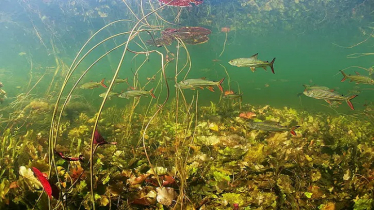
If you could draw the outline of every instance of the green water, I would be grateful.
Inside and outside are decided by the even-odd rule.
[[[373,95],[372,86],[341,83],[341,75],[338,70],[353,66],[368,68],[373,65],[371,55],[358,58],[347,58],[347,55],[354,53],[371,52],[372,38],[353,48],[343,48],[355,45],[368,38],[362,31],[370,33],[370,16],[362,8],[362,18],[347,17],[343,19],[327,12],[325,19],[321,22],[310,18],[302,25],[298,19],[276,19],[276,14],[271,11],[258,24],[238,23],[234,18],[243,19],[249,8],[241,6],[237,2],[229,5],[238,10],[233,14],[227,12],[222,22],[214,22],[207,26],[205,22],[200,23],[205,17],[207,6],[213,13],[210,20],[219,21],[218,14],[222,14],[224,2],[217,2],[188,9],[181,15],[180,26],[202,26],[212,30],[209,42],[198,45],[188,45],[192,66],[191,70],[187,78],[196,78],[205,77],[211,80],[219,80],[225,76],[224,89],[229,89],[229,78],[219,63],[226,67],[231,80],[231,90],[243,92],[243,102],[255,105],[270,105],[276,107],[290,107],[299,109],[329,111],[325,106],[325,102],[297,95],[303,91],[303,84],[328,86],[344,94],[350,94],[350,90],[359,88],[359,96],[354,101],[355,108],[359,110],[365,105],[372,102]],[[31,13],[27,19],[20,11],[30,9],[25,4],[7,2],[8,7],[4,7],[3,18],[4,31],[3,29],[2,65],[7,71],[2,80],[11,97],[20,93],[14,86],[24,86],[28,79],[24,76],[30,75],[30,68],[34,77],[33,82],[44,73],[42,69],[38,70],[35,66],[55,66],[51,44],[52,39],[59,56],[69,65],[78,49],[93,32],[116,17],[121,18],[112,7],[108,18],[97,18],[97,13],[91,18],[84,19],[77,13],[76,19],[72,16],[62,19],[61,12],[57,12],[55,17],[51,10],[58,8],[57,2],[45,2],[39,11],[45,15],[35,20],[35,13]],[[228,65],[229,60],[240,57],[248,57],[258,52],[260,60],[270,60],[276,56],[274,75],[259,68],[254,74],[247,68],[240,68]],[[105,77],[109,81],[119,61],[122,48],[102,60],[88,73],[83,82],[100,80]],[[152,54],[139,72],[139,80],[143,83],[160,68],[159,56]],[[132,54],[124,59],[125,64],[121,69],[119,78],[132,78],[134,72],[144,60],[144,54],[134,59]],[[101,46],[83,61],[88,65],[82,66],[76,71],[81,72],[104,52],[125,41],[125,36],[114,41],[110,41]],[[114,27],[110,27],[93,40],[98,40],[122,31],[131,25],[128,21]],[[205,90],[200,93],[202,97],[201,104],[207,104],[211,101],[217,102],[220,96],[217,89],[215,93]],[[96,96],[105,90],[82,91],[78,93],[87,96],[94,104],[101,99]],[[220,57],[226,34],[220,31],[221,26],[234,28],[228,33],[225,53]],[[336,2],[335,8],[349,14],[349,6],[360,8],[359,4],[347,3],[344,7]],[[52,75],[52,71],[46,74],[47,82],[42,81],[35,89],[35,94],[42,92]],[[167,77],[174,77],[174,62],[168,66]],[[369,74],[362,69],[352,68],[346,71],[353,75],[355,70],[365,75]],[[70,14],[74,7],[69,4],[60,7]],[[345,104],[338,108],[339,112],[350,113]],[[124,85],[115,89],[120,92],[129,88]],[[181,53],[180,65],[184,64],[186,57]],[[175,42],[170,48],[170,52],[176,53]],[[334,3],[328,3],[325,9],[334,8]],[[316,8],[310,7],[312,11],[318,11],[320,6],[317,2]],[[142,39],[149,40],[149,35],[142,33]],[[192,95],[194,91],[186,90],[186,95]],[[115,99],[116,103],[127,103],[120,99]],[[317,19],[321,15],[310,12]],[[153,82],[146,87],[151,90]],[[154,37],[160,37],[159,33],[154,33]],[[20,51],[28,54],[19,56]],[[31,21],[35,27],[26,24]],[[278,23],[268,23],[274,19]],[[38,40],[38,34],[44,41]],[[173,88],[175,81],[170,81]],[[185,75],[177,79],[182,80]],[[166,10],[161,14],[167,14]],[[31,61],[34,67],[30,67]]]
[[[363,35],[362,29],[370,34],[370,14],[357,3],[317,3],[312,7],[313,3],[295,4],[301,8],[308,7],[310,11],[304,15],[309,17],[302,20],[285,18],[292,8],[286,8],[284,14],[277,16],[274,9],[268,12],[250,11],[250,7],[243,6],[244,1],[233,2],[227,5],[236,12],[224,14],[224,2],[214,1],[200,6],[184,10],[180,20],[179,26],[202,26],[212,30],[209,42],[197,46],[188,45],[193,68],[187,78],[195,78],[206,77],[211,80],[219,80],[225,76],[224,88],[228,90],[228,77],[219,63],[226,67],[231,79],[232,90],[243,92],[243,102],[258,105],[268,104],[277,107],[290,107],[302,109],[327,110],[322,106],[323,102],[296,95],[304,90],[301,84],[312,84],[329,86],[345,95],[356,85],[352,84],[340,83],[341,76],[338,70],[351,66],[360,66],[367,68],[373,65],[371,55],[353,59],[346,58],[350,53],[370,52],[373,41],[369,38],[365,43],[348,49],[336,45],[347,46],[354,45],[366,39],[369,34]],[[31,60],[34,66],[54,66],[51,45],[51,39],[57,48],[58,55],[69,65],[79,48],[92,33],[111,20],[131,17],[126,15],[120,16],[115,8],[102,10],[108,14],[108,18],[98,18],[98,14],[94,13],[89,17],[82,18],[82,13],[77,12],[75,16],[63,17],[63,12],[71,15],[75,9],[73,3],[60,5],[53,1],[39,4],[39,7],[18,2],[4,2],[3,13],[3,29],[2,65],[8,72],[1,79],[11,96],[20,93],[14,87],[17,83],[23,86],[27,78],[18,75],[29,74]],[[259,68],[254,74],[247,68],[240,68],[228,65],[229,60],[240,57],[248,57],[259,52],[259,59],[270,60],[276,56],[274,75]],[[103,78],[109,78],[116,68],[121,53],[117,51],[96,65],[83,81],[99,80]],[[133,73],[145,57],[141,55],[133,60],[132,55],[125,58],[126,65],[120,73],[120,78],[132,77]],[[358,110],[364,105],[371,102],[373,92],[370,85],[359,85],[361,95],[353,101]],[[139,72],[139,81],[158,71],[153,67],[160,64],[158,57],[152,54],[149,60]],[[126,22],[107,29],[95,40],[129,29],[130,23]],[[115,38],[115,42],[109,41],[92,54],[99,56],[126,38]],[[219,98],[218,92],[201,91],[203,105]],[[225,34],[219,30],[222,26],[234,28],[228,34],[225,52],[221,57],[217,57],[222,50]],[[241,22],[246,14],[262,14],[257,24]],[[96,96],[100,91],[96,90],[92,93],[82,92],[92,100],[96,100]],[[336,11],[326,11],[334,8],[348,16],[344,18],[337,16]],[[363,74],[368,74],[364,70],[351,68],[346,73],[352,73],[356,70]],[[91,3],[99,8],[106,8],[108,3]],[[178,10],[173,9],[160,13],[171,16]],[[42,70],[33,69],[34,78],[44,73]],[[323,5],[325,4],[326,16],[318,13]],[[85,61],[89,64],[97,58],[89,56]],[[346,112],[348,107],[341,105],[339,111]],[[354,17],[349,9],[358,9]],[[208,25],[204,22],[198,23],[206,19],[213,21]],[[36,7],[42,16],[36,18]],[[90,12],[90,4],[82,4]],[[27,52],[25,56],[18,56],[19,52]],[[149,39],[148,34],[142,34],[142,38]],[[184,62],[185,57],[181,56],[180,64]],[[173,44],[170,52],[176,52]],[[24,16],[23,9],[30,13]],[[171,72],[166,75],[172,77],[175,75]],[[213,15],[205,16],[209,10]],[[155,37],[160,37],[159,33],[154,33]],[[120,92],[128,87],[121,87]],[[122,3],[119,8],[124,9]],[[36,86],[35,93],[39,92]],[[223,20],[218,16],[223,15]],[[38,33],[42,40],[38,39]],[[62,11],[58,11],[59,6]],[[218,62],[213,62],[216,58]]]

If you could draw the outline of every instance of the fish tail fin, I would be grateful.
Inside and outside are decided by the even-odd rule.
[[[105,86],[104,80],[105,82],[105,78],[103,78],[100,83],[101,86],[105,88],[108,88],[106,84]]]
[[[224,92],[223,89],[222,84],[225,79],[226,78],[222,78],[217,85],[221,92],[223,93]]]
[[[348,97],[346,101],[349,107],[353,110],[354,110],[353,104],[352,104],[350,100],[351,100],[358,96],[359,95],[353,95],[349,97]]]
[[[152,88],[149,92],[151,96],[151,97],[156,99],[156,97],[153,93],[154,88]]]
[[[343,77],[341,81],[342,82],[343,82],[347,79],[347,75],[341,70],[339,71],[342,73]]]
[[[290,129],[290,133],[295,136],[296,136],[296,134],[295,130],[301,126],[294,126]]]
[[[274,62],[276,58],[272,58],[274,59],[270,62],[270,66],[273,74],[275,74],[273,66]]]

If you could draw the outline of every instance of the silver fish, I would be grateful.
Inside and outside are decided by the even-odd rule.
[[[318,99],[322,99],[326,101],[327,103],[331,104],[331,101],[346,101],[346,102],[351,109],[354,110],[353,104],[352,104],[350,100],[351,100],[357,96],[359,95],[345,96],[338,94],[340,93],[333,92],[329,90],[319,89],[305,89],[303,93],[305,95],[312,98]]]
[[[236,99],[242,100],[242,95],[243,95],[242,93],[238,94],[232,91],[225,91],[225,92],[222,98],[227,100],[231,100]]]
[[[356,72],[356,75],[347,75],[341,70],[339,71],[343,74],[343,79],[340,81],[343,82],[347,79],[351,81],[349,82],[355,82],[357,84],[369,84],[373,85],[374,83],[374,79],[372,77],[361,75],[360,74]]]
[[[109,100],[111,97],[112,97],[120,95],[121,94],[113,91],[110,91],[108,95]],[[102,93],[98,96],[101,97],[103,98],[105,96],[106,92]]]
[[[262,68],[266,70],[266,69],[269,65],[271,69],[273,74],[275,74],[273,66],[275,59],[275,58],[270,62],[266,61],[262,61],[257,58],[258,54],[259,53],[257,53],[248,58],[239,58],[231,60],[229,62],[230,65],[240,67],[248,67],[254,72],[256,68]]]
[[[138,97],[151,95],[151,97],[156,98],[154,94],[153,93],[153,87],[150,91],[140,90],[130,90],[122,93],[118,95],[118,97],[123,98],[129,99],[131,97]]]
[[[119,79],[115,79],[114,82],[115,84],[126,83],[128,84],[128,78],[123,79],[117,78]]]
[[[78,88],[83,89],[91,89],[96,88],[100,86],[105,87],[103,88],[107,88],[108,87],[104,84],[104,80],[106,79],[103,79],[99,82],[88,82],[83,84]]]
[[[222,93],[223,91],[222,84],[225,78],[223,78],[219,81],[214,81],[206,80],[205,78],[202,78],[198,79],[188,79],[181,81],[174,86],[183,89],[194,89],[199,88],[203,89],[205,87],[214,92],[213,86],[217,86],[220,90]]]
[[[251,121],[247,123],[247,127],[253,130],[259,130],[275,132],[284,131],[291,131],[289,132],[293,135],[297,135],[296,134],[294,130],[301,126],[297,126],[291,127],[283,126],[276,122],[257,122]]]

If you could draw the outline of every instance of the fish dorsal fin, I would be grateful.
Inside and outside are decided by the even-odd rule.
[[[257,59],[258,53],[255,54],[250,57],[251,58],[258,60]]]
[[[356,71],[355,71],[356,75],[361,75]]]
[[[206,80],[206,77],[202,77],[199,79]]]

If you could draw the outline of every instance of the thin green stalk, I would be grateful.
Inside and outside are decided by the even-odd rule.
[[[98,123],[101,113],[109,94],[109,92],[112,88],[117,77],[127,51],[129,43],[133,37],[134,36],[132,36],[135,31],[135,30],[141,22],[143,20],[155,12],[165,7],[165,5],[160,7],[156,10],[149,13],[141,18],[135,25],[132,29],[129,36],[124,49],[118,65],[107,91],[103,99],[97,114],[93,128],[92,134],[91,137],[91,142],[90,149],[91,147],[90,158],[90,182],[91,186],[90,187],[92,206],[93,210],[95,210],[94,189],[93,190],[94,185],[93,180],[93,162],[94,142],[94,134],[97,127]],[[143,140],[144,142],[144,137],[145,133],[143,133]],[[162,67],[163,65],[163,59],[162,60]],[[163,55],[161,54],[162,58],[163,58]],[[165,76],[165,80],[166,82],[166,78]]]

